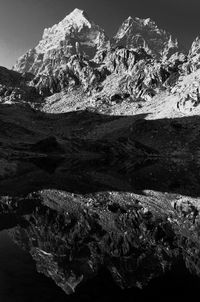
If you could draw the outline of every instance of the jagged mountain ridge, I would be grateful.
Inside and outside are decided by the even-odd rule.
[[[88,17],[84,11],[76,9],[68,15],[59,23],[50,28],[45,29],[43,35],[42,39],[36,47],[28,52],[17,61],[19,62],[15,65],[15,69],[20,72],[31,72],[35,74],[40,70],[41,64],[46,58],[51,59],[51,55],[55,57],[52,59],[57,59],[55,50],[60,51],[60,56],[62,55],[63,60],[59,64],[65,64],[64,58],[69,59],[70,56],[74,54],[85,54],[91,59],[100,50],[110,46],[110,42],[114,46],[121,46],[129,48],[127,49],[142,47],[150,53],[159,57],[165,54],[169,49],[172,50],[171,54],[179,49],[177,40],[173,40],[171,36],[164,31],[159,29],[155,23],[150,18],[146,19],[134,18],[129,17],[121,26],[111,42],[102,29],[92,21]],[[63,53],[61,55],[61,49]]]
[[[102,29],[87,17],[86,12],[76,9],[68,15],[59,23],[50,28],[45,29],[41,40],[38,45],[19,59],[14,69],[20,72],[29,72],[36,74],[45,70],[46,64],[51,65],[52,69],[59,64],[61,66],[66,64],[71,56],[77,54],[79,55],[84,54],[90,59],[92,59],[98,49],[107,45],[109,40]]]
[[[161,116],[172,115],[179,116],[183,114],[191,114],[198,111],[198,91],[192,88],[185,94],[185,84],[194,72],[198,73],[199,65],[199,38],[195,40],[188,55],[178,52],[179,48],[177,40],[163,30],[159,29],[151,19],[129,18],[123,23],[114,38],[109,39],[101,28],[88,18],[87,14],[83,10],[76,9],[58,24],[44,31],[43,37],[37,46],[20,58],[14,68],[18,72],[26,75],[26,84],[20,93],[16,92],[16,85],[21,87],[21,83],[13,84],[12,80],[5,85],[0,78],[2,103],[11,103],[15,102],[28,103],[33,107],[47,112],[58,113],[91,107],[95,110],[110,114],[137,114],[149,112],[151,104],[156,104],[156,111],[160,111],[164,99],[165,107],[172,108]],[[34,101],[26,91],[25,86],[35,89]]]
[[[195,86],[192,82],[194,73],[199,73],[199,38],[195,40],[188,55],[181,53],[177,40],[163,30],[159,29],[151,19],[129,18],[122,24],[114,38],[109,39],[103,30],[91,20],[84,11],[76,9],[59,23],[44,31],[43,38],[35,48],[29,51],[19,59],[14,68],[18,74],[18,83],[12,83],[12,71],[9,78],[5,83],[1,69],[0,72],[0,97],[1,103],[27,103],[33,107],[46,112],[57,113],[89,108],[102,113],[111,114],[131,114],[131,115],[155,112],[153,118],[159,115],[163,117],[189,115],[198,113],[199,96],[196,88],[199,84],[198,75]],[[189,90],[185,89],[185,83],[189,81]],[[25,78],[23,86],[21,79]],[[31,94],[27,91],[35,91]]]
[[[131,48],[135,48],[140,47],[144,48],[148,53],[155,56],[159,58],[166,59],[170,57],[174,53],[178,51],[179,49],[178,41],[175,39],[165,31],[161,29],[159,29],[155,22],[149,18],[145,19],[129,17],[122,25],[119,29],[117,33],[114,38],[115,43],[120,46]]]
[[[179,50],[177,41],[164,31],[159,29],[154,22],[149,19],[129,18],[123,23],[115,37],[111,39],[108,38],[103,30],[87,17],[84,11],[76,9],[58,24],[44,31],[43,38],[36,47],[28,52],[20,58],[14,68],[17,72],[31,72],[34,76],[32,83],[42,95],[48,96],[61,91],[71,91],[78,88],[82,89],[84,94],[92,97],[90,101],[95,100],[95,96],[104,98],[104,95],[98,96],[98,92],[111,83],[112,85],[119,84],[126,81],[126,87],[122,84],[124,92],[130,95],[134,98],[142,95],[143,92],[134,93],[140,85],[144,78],[149,77],[144,84],[148,91],[145,90],[145,94],[144,99],[155,94],[154,88],[160,88],[173,71],[174,65],[177,67],[180,56],[177,55],[171,62],[166,59]],[[109,92],[105,90],[105,95],[111,96],[117,93],[115,88]],[[137,72],[136,81],[130,81],[130,77]],[[144,70],[144,76],[140,75]],[[74,94],[71,92],[70,97]]]

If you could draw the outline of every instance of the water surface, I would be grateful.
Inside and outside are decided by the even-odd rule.
[[[23,200],[23,196],[37,190],[50,189],[64,190],[72,194],[87,194],[100,192],[103,194],[109,191],[120,192],[132,192],[145,195],[146,190],[165,192],[169,194],[185,195],[194,197],[198,197],[200,193],[200,176],[198,163],[177,161],[173,162],[150,160],[119,163],[110,167],[106,164],[99,165],[95,163],[88,165],[83,165],[79,163],[68,163],[64,162],[52,163],[52,169],[49,168],[49,162],[33,160],[20,175],[5,178],[0,181],[1,196],[12,196],[12,198],[22,198],[21,204],[17,199],[16,206],[1,208],[0,221],[0,301],[7,302],[20,302],[37,301],[41,302],[66,301],[145,301],[150,298],[157,300],[179,300],[187,297],[191,299],[197,294],[200,284],[200,279],[191,273],[185,266],[184,262],[179,259],[175,262],[170,270],[163,275],[153,279],[143,290],[132,288],[123,290],[116,284],[107,268],[102,266],[97,274],[92,274],[87,267],[83,268],[85,273],[88,277],[84,282],[77,286],[75,293],[69,296],[50,278],[45,277],[44,272],[48,273],[49,266],[56,264],[51,259],[52,250],[57,254],[58,267],[68,270],[73,269],[77,272],[87,257],[87,252],[84,248],[80,255],[72,254],[77,260],[72,264],[67,262],[68,256],[62,260],[62,252],[67,253],[62,240],[62,222],[56,223],[63,219],[63,209],[48,209],[48,205],[43,206],[35,199],[28,202]],[[87,240],[91,240],[94,236],[104,236],[94,223],[94,228]],[[66,233],[73,227],[73,222],[70,223]],[[121,257],[114,260],[120,263]],[[112,212],[116,210],[112,207]]]

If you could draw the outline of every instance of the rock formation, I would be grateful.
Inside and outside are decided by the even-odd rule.
[[[174,84],[179,76],[179,68],[186,59],[183,55],[177,53],[180,49],[176,40],[163,30],[160,30],[155,23],[149,19],[129,18],[123,23],[115,37],[111,39],[108,38],[103,30],[87,17],[84,11],[76,9],[57,25],[45,30],[42,39],[36,47],[28,52],[20,58],[14,68],[17,71],[22,73],[27,72],[34,74],[30,85],[36,87],[37,91],[44,97],[53,95],[62,92],[63,95],[58,102],[54,95],[54,104],[59,105],[61,98],[67,97],[73,98],[80,89],[87,100],[84,104],[85,107],[91,104],[95,107],[106,107],[98,104],[97,99],[101,99],[109,108],[115,98],[115,95],[121,94],[118,99],[149,100],[167,86]],[[48,110],[51,100],[47,99],[47,105],[43,110]],[[62,111],[68,111],[67,104],[62,105]],[[77,107],[83,107],[79,103],[79,99],[76,99]]]
[[[57,113],[80,109],[92,108],[102,113],[125,114],[131,110],[131,114],[149,112],[149,105],[155,103],[159,106],[162,97],[169,108],[173,108],[167,115],[174,114],[178,116],[183,113],[190,114],[198,110],[198,96],[192,97],[188,104],[188,95],[198,94],[196,87],[199,83],[197,78],[197,84],[192,92],[186,92],[185,88],[180,88],[196,71],[198,75],[199,47],[199,38],[195,40],[188,55],[183,54],[177,40],[156,25],[151,19],[129,18],[123,23],[114,37],[109,39],[103,30],[91,20],[84,11],[76,9],[58,24],[49,29],[45,29],[42,39],[37,46],[19,59],[14,68],[18,75],[17,83],[12,81],[5,87],[5,82],[0,76],[1,92],[1,99],[3,103],[15,102],[28,103],[33,107],[48,112]],[[170,103],[168,95],[172,101],[176,97],[175,105]],[[185,107],[185,99],[187,104]]]

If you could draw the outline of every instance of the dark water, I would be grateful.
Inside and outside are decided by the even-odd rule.
[[[145,301],[148,299],[153,299],[157,301],[166,300],[178,301],[186,298],[191,299],[195,298],[200,286],[200,279],[191,274],[186,268],[184,263],[180,259],[175,262],[169,272],[150,281],[149,285],[142,290],[134,288],[122,290],[113,280],[108,270],[102,268],[98,273],[79,285],[78,286],[75,293],[69,296],[65,294],[63,290],[57,286],[51,278],[47,278],[44,274],[40,274],[36,268],[36,263],[26,247],[27,243],[27,238],[23,237],[23,230],[27,228],[26,223],[34,224],[32,222],[36,217],[31,213],[36,210],[33,204],[30,205],[24,204],[18,211],[13,212],[13,216],[5,214],[0,216],[0,302],[29,302],[80,301]],[[49,188],[53,188],[60,189],[75,193],[88,193],[101,191],[105,192],[108,190],[134,192],[141,192],[146,189],[172,193],[183,194],[190,196],[199,196],[200,192],[200,175],[197,163],[163,163],[148,161],[143,162],[127,163],[122,163],[106,170],[103,166],[101,167],[93,165],[83,167],[74,162],[70,170],[68,164],[53,163],[52,169],[49,169],[49,163],[37,162],[33,164],[29,167],[19,176],[0,181],[1,195],[9,195],[18,196],[19,192],[26,194],[40,189]],[[18,225],[20,228],[20,243],[16,244],[18,238],[16,234],[13,242],[13,233]],[[47,250],[57,244],[52,236],[45,243],[51,244],[47,248]],[[38,232],[35,225],[33,233],[31,227],[28,235],[33,236],[34,232]],[[51,221],[57,220],[52,214]],[[40,230],[39,239],[43,231],[44,230]],[[45,216],[43,212],[40,217]],[[73,172],[76,166],[76,173]],[[43,243],[39,243],[41,248]],[[32,243],[34,246],[34,239]]]
[[[73,301],[145,301],[150,298],[158,301],[163,300],[178,301],[186,298],[190,299],[195,298],[199,290],[200,282],[198,278],[191,275],[185,268],[183,263],[179,263],[172,268],[171,272],[150,282],[149,286],[145,290],[134,289],[122,290],[116,286],[109,274],[105,271],[101,271],[98,276],[87,282],[83,285],[79,286],[75,294],[71,296],[67,296],[62,290],[57,287],[51,279],[45,277],[41,274],[37,273],[34,262],[29,254],[14,244],[9,236],[7,231],[0,232],[0,301],[5,302],[34,302]]]
[[[38,190],[49,189],[56,189],[74,193],[81,193],[85,194],[90,193],[112,191],[117,191],[141,193],[145,190],[151,190],[163,192],[174,193],[191,196],[200,196],[200,160],[192,161],[186,161],[177,159],[171,160],[143,159],[117,160],[111,162],[103,161],[98,161],[88,162],[69,159],[64,161],[48,158],[50,159],[33,159],[28,162],[17,162],[19,173],[10,177],[3,179],[0,178],[0,194],[4,196],[6,195],[13,196],[25,195]]]
[[[45,277],[41,274],[38,274],[36,270],[35,264],[31,256],[12,241],[7,231],[5,230],[0,232],[0,301],[5,302],[41,301],[55,301],[59,298],[59,301],[65,301],[66,296],[54,283],[51,279]]]

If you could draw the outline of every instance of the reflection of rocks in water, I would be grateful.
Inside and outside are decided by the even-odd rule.
[[[0,178],[0,195],[7,195],[18,196],[45,189],[55,189],[75,193],[81,193],[83,194],[102,191],[114,191],[131,192],[141,194],[145,190],[152,190],[156,191],[174,193],[191,196],[199,196],[200,192],[200,175],[197,161],[165,160],[160,160],[153,158],[139,158],[116,161],[117,160],[110,161],[101,159],[95,159],[92,161],[72,159],[65,159],[54,157],[46,157],[44,158],[33,158],[23,162],[19,161],[13,161],[9,162],[10,166],[15,166],[15,171],[12,170],[12,173]]]
[[[27,202],[38,201],[32,213],[24,216],[26,224],[16,227],[12,232],[13,239],[30,252],[36,262],[38,270],[51,278],[67,293],[73,292],[79,283],[84,282],[89,278],[94,277],[103,268],[109,271],[117,284],[123,288],[135,287],[143,287],[152,279],[163,274],[178,260],[184,260],[188,267],[199,275],[199,237],[198,233],[199,215],[198,203],[190,203],[187,198],[180,198],[154,193],[144,196],[127,193],[101,193],[81,195],[49,190],[30,195],[26,198]],[[12,205],[17,206],[17,201],[10,199],[8,208],[12,211]],[[37,205],[40,200],[41,204]]]
[[[200,207],[198,198],[184,197],[183,195],[198,196],[200,175],[195,162],[161,161],[150,159],[141,159],[108,162],[96,160],[91,162],[74,160],[58,160],[54,156],[54,161],[49,158],[44,159],[40,158],[22,162],[16,161],[16,169],[10,177],[6,175],[0,182],[1,194],[8,197],[0,197],[0,229],[14,228],[11,233],[14,241],[28,250],[36,262],[38,270],[54,280],[66,293],[72,293],[78,285],[98,275],[102,269],[111,275],[113,279],[121,288],[138,287],[143,287],[156,277],[161,275],[170,269],[173,264],[180,260],[184,262],[189,269],[197,275],[200,275],[199,219]]]
[[[51,174],[55,173],[56,169],[61,165],[64,160],[62,158],[50,157],[39,158],[41,157],[37,158],[33,158],[32,160],[28,160],[33,163],[34,163],[34,165],[40,169],[45,171],[50,174]]]

